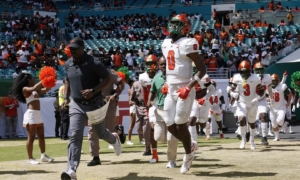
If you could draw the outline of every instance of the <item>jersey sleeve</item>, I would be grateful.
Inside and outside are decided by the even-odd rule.
[[[282,91],[284,91],[289,88],[287,86],[286,84],[282,84]]]
[[[190,38],[186,41],[185,46],[185,53],[186,55],[192,53],[198,53],[199,51],[199,45],[196,39],[194,38]]]
[[[226,90],[228,94],[230,92],[231,88],[230,86],[227,86]]]
[[[232,83],[237,84],[239,84],[240,80],[240,78],[239,74],[235,74],[237,75],[234,75]]]

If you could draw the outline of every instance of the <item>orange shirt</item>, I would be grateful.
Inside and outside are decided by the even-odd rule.
[[[264,24],[264,23],[260,26],[264,27],[268,27],[268,24]]]
[[[240,33],[236,34],[236,35],[238,39],[238,41],[243,41],[244,37],[244,34],[241,34]]]
[[[203,43],[203,37],[204,39],[203,35],[200,35],[198,34],[193,37],[197,40],[197,41],[200,47],[202,47]]]
[[[230,42],[228,45],[229,49],[231,47],[235,47],[236,45],[235,44]]]
[[[210,58],[212,59],[207,59],[207,62],[208,68],[213,68],[208,71],[216,71],[215,67],[216,69],[217,67],[217,62],[216,58]]]
[[[259,9],[259,12],[265,12],[265,10]]]
[[[10,55],[7,53],[6,55],[5,53],[4,59],[7,60],[8,60],[8,59]]]
[[[19,40],[15,46],[19,49],[21,49],[21,46],[23,42],[20,40]]]
[[[216,28],[214,29],[220,29],[221,28],[221,24],[219,23],[215,23],[214,27]]]
[[[121,55],[117,54],[115,55],[114,56],[114,65],[117,66],[121,66],[122,64],[122,59]]]
[[[10,117],[19,115],[17,113],[17,107],[19,104],[17,100],[12,98],[5,98],[3,102],[3,106],[15,104],[16,105],[11,108],[5,108],[6,110],[6,116],[10,116]]]
[[[35,53],[39,55],[43,55],[43,45],[37,42],[36,41],[35,48]]]
[[[224,31],[226,32],[221,31],[220,34],[221,39],[225,39],[229,37],[229,36],[228,32]]]
[[[268,4],[268,9],[272,10],[274,7],[274,3],[273,5],[270,1]]]
[[[255,27],[260,27],[261,25],[260,21],[259,23],[257,23],[256,22]]]

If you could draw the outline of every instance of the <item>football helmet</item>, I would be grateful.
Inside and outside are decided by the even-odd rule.
[[[263,77],[264,73],[265,73],[265,69],[264,65],[260,62],[257,62],[254,66],[254,72],[257,74],[261,77]]]
[[[147,73],[156,72],[157,70],[157,65],[158,59],[155,55],[151,54],[152,55],[149,55],[146,57],[144,61]]]
[[[245,80],[247,80],[251,75],[251,65],[249,61],[248,60],[244,60],[239,64],[238,69],[240,73],[242,78]]]
[[[191,23],[187,18],[185,14],[179,14],[172,18],[171,19],[168,24],[168,30],[170,35],[185,35],[189,33],[191,29]]]
[[[278,75],[277,74],[273,74],[271,75],[272,81],[272,88],[276,88],[277,84],[278,85],[280,80]]]

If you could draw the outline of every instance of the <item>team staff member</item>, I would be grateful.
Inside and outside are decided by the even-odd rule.
[[[154,129],[154,139],[159,142],[163,142],[163,143],[167,142],[168,146],[167,153],[168,164],[165,166],[168,168],[172,168],[176,167],[177,145],[177,140],[169,131],[168,133],[167,127],[164,121],[164,110],[163,112],[164,102],[165,98],[168,91],[166,87],[167,86],[164,86],[166,79],[166,61],[164,57],[161,57],[158,62],[159,68],[160,69],[162,73],[157,74],[153,79],[153,80],[150,91],[150,96],[149,94],[150,99],[148,102],[148,107],[152,106],[149,110],[149,120],[151,125]],[[150,163],[154,163],[153,162],[154,159],[151,159]],[[154,110],[152,114],[150,109]],[[154,103],[154,99],[156,99],[156,103]],[[157,108],[153,105],[156,104]]]
[[[105,128],[106,128],[111,132],[113,132],[115,127],[117,124],[115,120],[116,119],[116,115],[118,96],[120,95],[124,88],[124,83],[120,77],[112,70],[108,69],[110,73],[110,78],[114,81],[104,89],[103,88],[102,95],[105,96],[110,102],[106,115],[105,120]],[[99,156],[99,149],[100,151],[99,144],[99,139],[97,135],[95,133],[93,129],[93,127],[89,122],[88,129],[88,137],[90,148],[90,153],[92,157],[93,155],[93,160],[88,163],[87,166],[92,166],[99,165],[101,164]],[[114,85],[118,86],[117,87],[116,90],[114,90]]]
[[[70,49],[72,57],[65,63],[66,78],[65,85],[65,90],[66,94],[62,107],[64,107],[69,103],[70,125],[70,140],[68,146],[68,157],[67,170],[61,174],[61,180],[70,180],[77,179],[76,172],[80,162],[81,151],[83,138],[83,132],[88,119],[86,112],[93,111],[99,108],[103,105],[103,101],[101,97],[101,91],[111,84],[111,79],[108,71],[103,64],[84,52],[84,41],[80,38],[75,38],[71,40]],[[117,156],[121,154],[122,148],[119,137],[116,133],[112,133],[105,128],[105,120],[100,123],[93,125],[93,129],[99,138],[113,145],[115,153]]]

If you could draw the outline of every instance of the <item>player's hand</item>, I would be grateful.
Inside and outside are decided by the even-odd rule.
[[[203,106],[205,102],[205,99],[203,98],[199,99],[197,101],[199,105]]]
[[[82,90],[81,92],[83,97],[86,99],[87,99],[91,98],[94,94],[92,90],[93,89],[85,89],[87,90]]]
[[[252,104],[253,102],[253,104],[258,102],[258,98],[257,97],[255,98],[251,101]]]
[[[237,99],[239,97],[239,93],[233,92],[231,91],[230,95],[234,98]]]
[[[162,94],[167,95],[168,91],[168,87],[165,83],[161,90]]]
[[[287,71],[286,70],[283,74],[284,77],[287,77],[288,75]]]
[[[295,112],[296,107],[294,106],[296,105],[293,105],[292,110],[292,112]]]
[[[133,101],[129,101],[129,105],[131,106],[135,104],[135,102]]]
[[[180,98],[185,100],[188,96],[190,91],[190,88],[186,86],[182,88],[181,87],[178,91],[177,89],[177,93],[180,93],[178,95]]]

